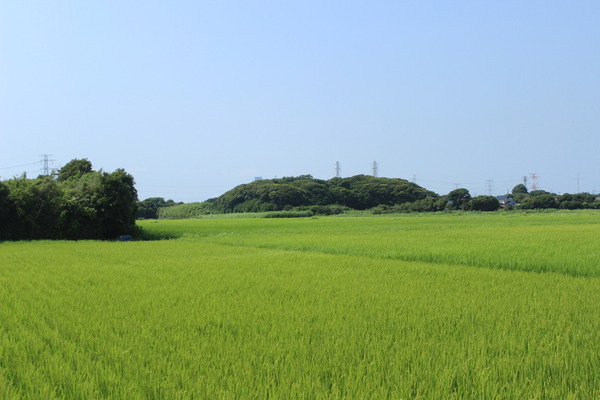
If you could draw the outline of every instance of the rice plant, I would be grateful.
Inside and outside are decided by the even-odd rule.
[[[600,282],[596,274],[577,273],[580,261],[591,271],[591,256],[575,257],[571,250],[588,251],[596,234],[595,214],[565,217],[503,217],[455,216],[358,218],[205,220],[147,223],[144,228],[182,238],[173,240],[138,242],[52,242],[0,243],[0,399],[78,399],[82,398],[173,399],[217,398],[222,399],[288,398],[293,399],[448,399],[599,398],[600,392]],[[514,227],[517,237],[530,239],[548,250],[553,247],[554,271],[533,272],[532,266],[540,265],[532,245],[501,255]],[[495,255],[513,263],[513,269],[493,262]],[[409,261],[401,254],[413,253],[429,261]],[[465,255],[448,238],[461,241]],[[426,238],[430,242],[419,252],[418,243]],[[470,250],[480,245],[480,256]]]

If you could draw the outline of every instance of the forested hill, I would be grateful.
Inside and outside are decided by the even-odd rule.
[[[438,195],[421,187],[414,183],[398,178],[382,178],[364,175],[358,175],[346,178],[333,178],[329,180],[314,179],[310,174],[301,176],[267,180],[260,180],[238,186],[220,196],[212,201],[215,209],[219,212],[227,213],[232,212],[251,212],[276,211],[303,206],[316,206],[339,205],[358,210],[362,210],[381,205],[393,205],[405,203],[410,203],[430,197],[437,199]]]

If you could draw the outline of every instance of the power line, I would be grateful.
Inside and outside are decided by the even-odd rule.
[[[29,163],[12,166],[6,167],[0,167],[0,169],[10,169],[23,167],[33,165],[39,164],[39,162],[32,162],[34,163]]]

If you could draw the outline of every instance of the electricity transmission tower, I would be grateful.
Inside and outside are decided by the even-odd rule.
[[[538,189],[538,183],[537,181],[539,177],[540,176],[536,174],[538,173],[532,173],[530,174],[531,180],[531,191],[534,191]]]
[[[493,180],[486,180],[488,190],[488,194],[491,196],[492,196],[493,186]]]
[[[42,168],[42,175],[46,176],[50,175],[49,163],[50,163],[56,160],[50,160],[49,157],[53,155],[49,154],[43,154],[42,156],[43,158],[41,162],[43,167]]]

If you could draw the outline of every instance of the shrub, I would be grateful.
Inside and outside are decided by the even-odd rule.
[[[271,212],[264,215],[264,218],[301,218],[312,217],[314,214],[310,211],[282,211],[278,212]]]

